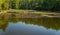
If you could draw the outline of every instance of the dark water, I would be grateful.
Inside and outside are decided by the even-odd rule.
[[[60,35],[60,18],[24,18],[26,19],[20,18],[21,19],[17,18],[13,18],[15,19],[0,19],[0,35]]]

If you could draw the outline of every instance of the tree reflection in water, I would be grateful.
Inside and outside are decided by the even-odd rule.
[[[0,30],[1,28],[4,32],[5,30],[8,26],[8,22],[14,22],[12,23],[21,22],[19,21],[24,22],[27,24],[35,24],[33,25],[43,26],[47,28],[48,29],[49,28],[56,29],[56,30],[60,29],[60,18],[13,18],[7,19],[8,18],[4,19],[0,19]]]

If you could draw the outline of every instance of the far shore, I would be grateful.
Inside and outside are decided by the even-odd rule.
[[[7,16],[9,17],[14,16],[18,18],[36,18],[47,17],[51,18],[56,17],[60,18],[60,13],[50,12],[42,12],[38,11],[38,12],[31,10],[5,10],[7,11],[0,12],[0,17]]]

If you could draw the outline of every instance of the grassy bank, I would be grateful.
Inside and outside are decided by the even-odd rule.
[[[47,17],[51,17],[49,18],[54,17],[59,17],[60,19],[60,13],[53,12],[49,12],[45,11],[44,12],[40,11],[30,10],[16,10],[10,9],[12,10],[4,10],[0,12],[0,16],[1,14],[0,18],[1,17],[5,16],[6,18],[6,16],[19,18],[36,18]]]

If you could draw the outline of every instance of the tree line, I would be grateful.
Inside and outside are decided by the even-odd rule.
[[[36,10],[49,11],[60,11],[60,0],[2,0],[4,1],[0,0],[0,9],[4,10],[7,9],[23,9],[32,10]]]

